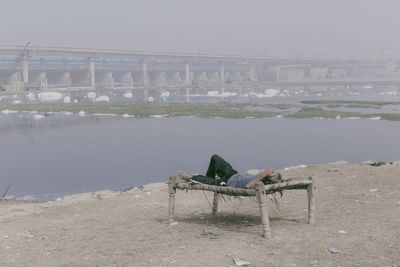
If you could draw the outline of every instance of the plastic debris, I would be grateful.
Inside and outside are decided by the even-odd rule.
[[[339,250],[335,247],[331,247],[328,249],[330,253],[334,254],[338,254],[339,252]]]
[[[237,258],[233,258],[235,259],[233,260],[237,267],[238,266],[246,266],[250,265],[250,262]]]

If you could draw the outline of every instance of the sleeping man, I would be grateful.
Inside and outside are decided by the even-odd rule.
[[[183,171],[179,171],[179,177],[186,181],[196,182],[205,184],[216,185],[229,186],[239,188],[254,188],[260,180],[265,184],[276,183],[282,181],[281,174],[272,169],[267,169],[260,171],[257,175],[253,175],[241,174],[234,169],[229,162],[225,161],[222,157],[214,154],[211,158],[207,171],[205,176],[201,175],[195,174],[190,175]],[[219,179],[216,179],[218,175]]]

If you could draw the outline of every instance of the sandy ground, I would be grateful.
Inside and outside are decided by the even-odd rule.
[[[400,266],[400,165],[377,167],[336,163],[285,170],[284,175],[314,175],[316,186],[316,226],[306,224],[307,206],[305,191],[286,191],[280,201],[280,211],[272,201],[268,202],[273,238],[269,240],[261,237],[261,227],[258,207],[251,198],[227,199],[221,203],[219,215],[212,217],[207,199],[212,202],[212,193],[178,191],[176,201],[176,225],[167,225],[168,197],[167,184],[154,184],[124,192],[114,192],[106,191],[68,196],[59,201],[44,203],[0,202],[0,244],[1,266],[235,266],[233,259],[238,258],[251,262],[250,266]]]

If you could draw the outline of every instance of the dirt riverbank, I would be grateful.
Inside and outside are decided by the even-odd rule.
[[[261,238],[261,228],[258,207],[252,199],[227,199],[220,204],[220,213],[216,216],[211,215],[208,200],[212,202],[212,194],[200,192],[187,192],[178,191],[176,201],[176,225],[167,225],[168,197],[167,184],[153,184],[123,192],[104,191],[69,196],[54,202],[40,203],[0,202],[0,244],[1,266],[235,266],[233,259],[238,258],[250,262],[252,266],[400,266],[400,165],[387,165],[378,167],[340,163],[286,169],[283,176],[314,175],[316,186],[316,225],[312,226],[306,223],[307,213],[306,193],[302,191],[292,191],[284,192],[283,198],[278,197],[280,204],[279,211],[271,200],[268,204],[273,238],[269,240]]]

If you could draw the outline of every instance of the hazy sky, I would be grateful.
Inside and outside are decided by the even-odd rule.
[[[85,47],[117,48],[137,50],[220,53],[335,58],[376,58],[381,49],[400,51],[400,0],[0,0],[0,43],[25,44],[28,40],[34,45],[51,45]]]

